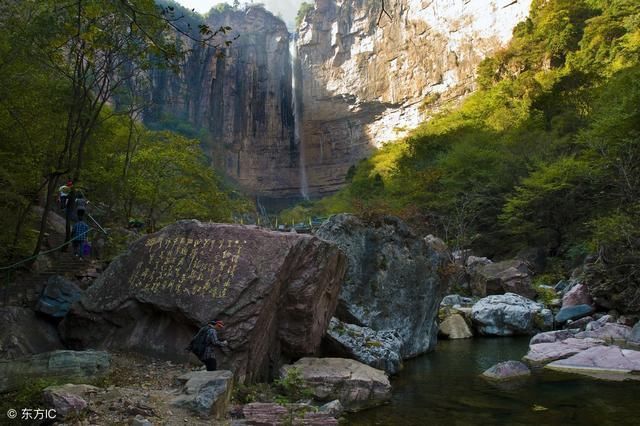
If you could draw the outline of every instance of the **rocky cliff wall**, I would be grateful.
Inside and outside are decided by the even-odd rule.
[[[371,148],[401,137],[425,119],[437,104],[462,97],[473,89],[473,79],[476,67],[482,59],[506,44],[510,38],[514,26],[528,15],[531,0],[386,0],[386,9],[391,17],[381,14],[381,0],[316,0],[314,11],[308,14],[298,29],[298,44],[302,81],[303,117],[301,138],[304,148],[306,168],[311,194],[316,196],[332,192],[340,188],[349,167],[370,153]]]

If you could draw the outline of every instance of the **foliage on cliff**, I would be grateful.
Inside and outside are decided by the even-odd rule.
[[[48,210],[54,208],[58,187],[71,177],[93,203],[96,216],[102,212],[108,222],[126,224],[129,216],[145,220],[149,228],[180,218],[227,220],[236,205],[224,191],[220,182],[208,167],[196,142],[168,132],[151,132],[139,124],[146,70],[154,67],[169,66],[180,56],[169,19],[152,0],[141,0],[122,2],[81,2],[61,3],[53,1],[29,0],[5,3],[0,18],[0,138],[0,258],[19,257],[40,248],[47,231],[46,221],[42,220]],[[45,206],[44,215],[35,206]]]
[[[635,0],[534,0],[529,18],[514,29],[514,36],[508,47],[480,65],[477,77],[478,90],[460,106],[443,111],[404,140],[384,147],[352,170],[348,177],[350,184],[340,193],[309,208],[305,213],[324,214],[338,210],[391,212],[404,217],[423,229],[446,237],[453,247],[472,247],[487,255],[504,255],[527,246],[545,247],[549,254],[570,263],[586,253],[616,246],[627,254],[638,252],[640,226],[637,222],[640,184],[640,4]]]

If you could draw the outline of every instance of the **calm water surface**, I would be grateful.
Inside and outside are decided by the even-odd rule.
[[[353,415],[348,418],[348,425],[537,425],[640,425],[640,381],[628,382],[606,382],[558,373],[547,373],[535,375],[517,387],[499,388],[480,378],[479,374],[496,363],[510,359],[518,360],[526,353],[529,338],[505,338],[487,339],[478,338],[458,341],[440,341],[435,352],[406,362],[400,375],[392,381],[393,398],[390,404]]]

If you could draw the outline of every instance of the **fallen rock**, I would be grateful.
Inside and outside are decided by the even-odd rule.
[[[517,294],[509,293],[505,294],[489,296],[478,301],[472,308],[472,319],[479,332],[484,335],[493,335],[504,336],[522,334],[532,334],[549,328],[548,321],[549,312],[543,306]]]
[[[332,356],[350,358],[357,360],[374,368],[386,371],[390,375],[398,373],[402,366],[401,350],[402,342],[400,335],[394,330],[376,331],[369,328],[345,323],[336,318],[332,318],[325,337],[328,354]]]
[[[63,349],[63,346],[56,329],[53,325],[37,316],[32,310],[20,307],[7,306],[5,307],[0,307],[0,323],[3,325],[0,328],[0,359],[14,359],[29,355]]]
[[[585,284],[579,283],[572,287],[569,291],[565,293],[562,299],[562,307],[565,307],[581,305],[593,305],[593,300],[590,295],[587,287]]]
[[[532,299],[536,296],[536,292],[532,285],[531,278],[528,265],[523,260],[509,260],[506,261],[482,265],[476,268],[472,273],[471,282],[472,291],[474,296],[483,297],[490,295],[509,293],[514,293],[530,299]]]
[[[94,394],[98,392],[99,388],[90,385],[67,384],[60,386],[51,386],[44,389],[43,394],[43,398],[47,406],[56,410],[57,417],[64,418],[71,414],[77,415],[87,407],[87,401],[84,399],[90,394]]]
[[[64,340],[72,348],[101,348],[135,352],[163,359],[181,361],[196,360],[183,350],[199,327],[213,318],[224,320],[225,328],[220,337],[228,341],[231,352],[217,354],[220,368],[231,370],[241,382],[268,377],[270,363],[278,365],[283,353],[287,358],[316,353],[337,304],[337,297],[346,268],[346,258],[335,245],[309,235],[276,232],[245,226],[181,221],[154,234],[145,236],[131,245],[128,252],[118,257],[74,305],[59,327]]]
[[[315,399],[322,401],[330,401],[338,399],[346,411],[357,411],[376,406],[388,401],[391,397],[391,387],[387,376],[382,370],[378,370],[353,360],[338,358],[303,358],[292,365],[284,366],[281,371],[281,377],[286,376],[288,369],[296,368],[310,389]]]
[[[532,345],[540,343],[552,343],[568,339],[575,336],[580,330],[578,329],[567,329],[563,330],[559,330],[540,333],[532,337],[529,344]]]
[[[533,344],[529,347],[529,351],[522,359],[530,365],[537,366],[544,365],[557,360],[567,358],[580,352],[593,347],[605,345],[605,341],[590,338],[582,339],[570,337],[564,340],[551,343],[545,343]]]
[[[595,310],[592,306],[588,305],[577,305],[563,308],[558,312],[555,318],[556,322],[561,324],[566,322],[569,320],[575,320],[587,316],[591,315]]]
[[[627,341],[631,334],[631,327],[614,323],[607,323],[595,327],[591,330],[581,332],[575,335],[578,338],[589,338],[600,339],[610,343],[617,341]]]
[[[527,366],[521,362],[517,361],[511,361],[511,360],[496,364],[482,373],[483,377],[488,379],[501,381],[508,380],[520,379],[531,376],[531,372]]]
[[[174,406],[187,408],[202,417],[212,417],[217,419],[221,419],[225,417],[230,404],[233,386],[233,376],[232,371],[218,370],[216,371],[194,371],[183,375],[178,378],[179,381],[184,383],[181,395],[171,401]]]
[[[636,345],[640,345],[640,322],[636,323],[631,332],[627,340],[630,344]]]
[[[56,275],[49,278],[36,304],[36,311],[55,318],[63,318],[68,312],[72,304],[81,298],[82,294],[82,290],[74,283],[59,275]]]
[[[435,323],[442,294],[447,284],[439,272],[448,261],[447,253],[427,243],[412,232],[404,222],[394,217],[387,217],[367,223],[352,215],[342,214],[331,217],[317,232],[317,236],[336,243],[349,256],[349,268],[341,291],[335,316],[342,321],[377,330],[395,330],[403,337],[402,358],[410,358],[435,348],[437,336],[437,327]]]
[[[244,420],[243,424],[260,426],[289,424],[315,426],[338,426],[338,421],[328,413],[314,412],[312,407],[302,404],[288,404],[285,406],[274,403],[251,403],[244,406],[242,409]]]
[[[473,337],[473,333],[471,331],[464,318],[459,314],[455,313],[446,317],[440,325],[439,330],[440,334],[446,338],[451,339],[464,339],[468,338]]]
[[[107,373],[110,367],[110,358],[108,353],[97,351],[83,351],[79,352],[66,350],[61,350],[10,360],[0,360],[0,392],[5,392],[17,389],[30,381],[38,379],[72,379],[77,382],[95,379]]]
[[[640,351],[622,349],[617,346],[596,346],[580,352],[568,358],[556,361],[545,366],[545,368],[554,370],[581,374],[603,379],[618,380],[640,380]]]

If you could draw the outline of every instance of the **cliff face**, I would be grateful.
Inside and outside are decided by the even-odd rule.
[[[408,130],[417,126],[440,103],[461,97],[472,90],[475,69],[482,59],[506,44],[510,38],[514,26],[528,15],[531,0],[386,0],[386,9],[391,17],[381,13],[381,0],[316,0],[314,11],[307,16],[298,29],[298,45],[301,67],[303,99],[302,143],[311,195],[319,195],[335,191],[342,185],[348,168],[369,153],[372,147],[404,136]]]
[[[224,57],[217,57],[214,48],[197,44],[183,37],[183,41],[191,50],[177,76],[168,70],[154,70],[152,77],[152,109],[146,112],[144,121],[152,123],[166,122],[168,117],[179,122],[187,122],[205,140],[205,148],[212,159],[214,166],[240,185],[247,193],[278,197],[299,193],[298,162],[298,147],[294,138],[294,120],[292,110],[291,70],[289,47],[289,33],[284,22],[258,6],[244,11],[230,11],[210,15],[206,22],[212,30],[228,25],[232,30],[227,39],[240,35],[225,51]]]

